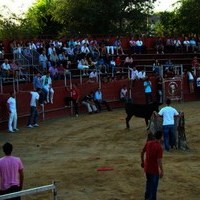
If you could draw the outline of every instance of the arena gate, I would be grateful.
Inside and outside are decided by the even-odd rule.
[[[188,150],[189,148],[186,141],[185,124],[184,113],[180,112],[179,111],[180,117],[175,117],[175,128],[176,144],[176,148],[179,149],[184,150]],[[148,131],[149,133],[154,135],[156,131],[163,131],[162,125],[162,121],[163,121],[161,117],[158,117],[154,115],[156,114],[152,114],[149,124]]]

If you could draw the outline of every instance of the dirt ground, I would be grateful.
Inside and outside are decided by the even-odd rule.
[[[0,133],[0,146],[6,141],[11,142],[14,146],[13,155],[20,156],[24,164],[25,181],[24,185],[24,189],[32,188],[50,184],[55,180],[58,191],[58,200],[142,200],[144,195],[145,179],[143,170],[140,166],[140,153],[146,139],[146,127],[143,119],[132,117],[130,130],[125,129],[125,113],[123,109],[117,109],[110,112],[105,111],[101,113],[92,115],[82,114],[78,117],[68,117],[40,122],[40,127],[31,129],[24,127],[20,127],[19,133],[9,134],[5,131]],[[164,177],[159,181],[158,196],[158,200],[200,200],[200,194],[200,116],[200,102],[190,102],[186,103],[174,103],[173,105],[180,111],[184,111],[185,117],[187,142],[190,149],[189,151],[174,150],[169,153],[164,153],[163,163],[164,167]],[[22,200],[45,200],[52,199],[52,192],[43,192],[38,195],[23,197]],[[102,167],[114,168],[112,171],[96,171]]]

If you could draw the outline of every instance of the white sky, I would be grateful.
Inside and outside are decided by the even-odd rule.
[[[0,13],[4,15],[5,16],[9,16],[9,13],[16,13],[16,14],[21,16],[21,14],[25,12],[36,0],[0,0]],[[155,11],[161,11],[172,10],[172,4],[176,2],[178,0],[157,0],[157,3],[155,5]],[[8,7],[10,9],[5,9],[4,6]]]

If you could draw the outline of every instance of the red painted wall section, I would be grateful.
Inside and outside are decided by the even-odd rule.
[[[145,103],[145,99],[143,81],[139,80],[132,82],[132,87],[130,80],[123,80],[115,81],[108,83],[102,83],[101,87],[102,89],[104,99],[109,101],[112,108],[117,107],[115,104],[119,99],[119,94],[120,90],[123,85],[127,85],[128,88],[132,88],[131,90],[132,97],[134,102],[142,104]],[[45,104],[45,119],[48,119],[63,116],[70,116],[71,112],[71,109],[65,107],[64,97],[71,95],[66,89],[63,81],[57,81],[53,83],[55,92],[54,97],[54,104]],[[30,108],[30,100],[31,96],[29,91],[32,90],[32,84],[30,83],[28,84],[22,84],[20,87],[20,92],[16,94],[17,103],[18,117],[19,121],[23,121],[23,124],[26,125],[27,117],[29,116]],[[1,124],[7,124],[8,116],[8,111],[6,105],[7,100],[9,97],[9,91],[12,91],[13,87],[7,86],[3,89],[6,91],[6,94],[0,94],[0,130],[4,126]],[[184,100],[195,100],[200,99],[200,92],[198,88],[195,88],[195,93],[191,94],[189,92],[188,81],[186,76],[183,81],[183,86]],[[100,86],[96,83],[85,83],[79,86],[81,93],[81,97],[95,90]],[[150,81],[152,82],[153,88],[153,95],[156,99],[156,82],[155,77],[150,77]],[[80,104],[80,112],[87,112],[85,107]],[[39,119],[44,120],[41,112]],[[119,106],[123,107],[123,104],[118,104],[118,108]],[[69,87],[69,83],[67,83],[67,87]]]

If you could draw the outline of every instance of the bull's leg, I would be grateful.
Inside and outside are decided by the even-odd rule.
[[[129,122],[133,115],[129,114],[128,114],[126,118],[126,128],[130,129],[128,128],[130,128]]]
[[[149,122],[148,118],[145,118],[145,122],[147,127],[148,127]]]

